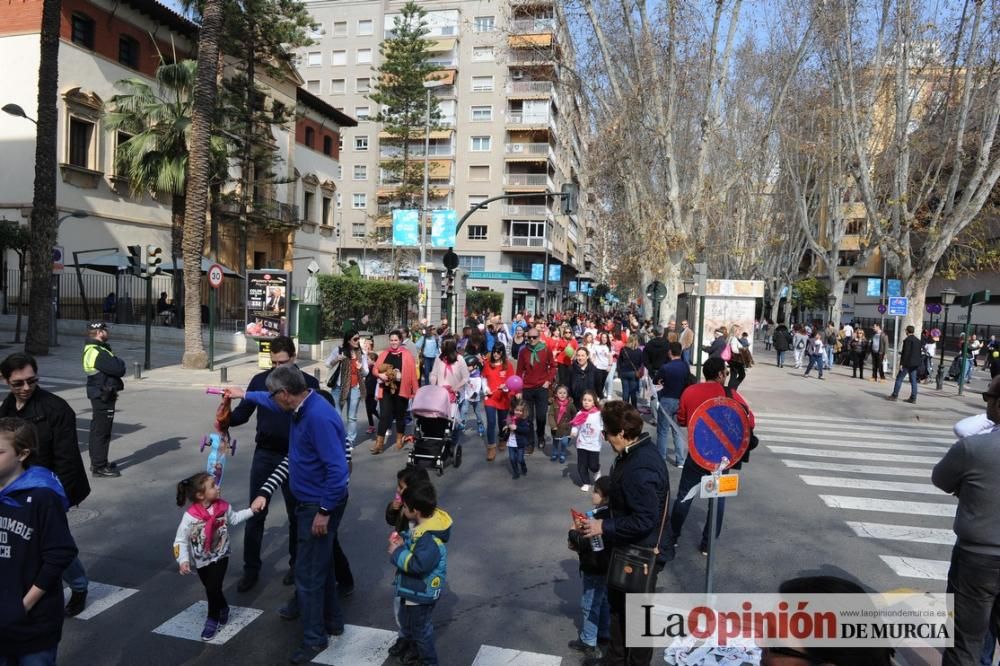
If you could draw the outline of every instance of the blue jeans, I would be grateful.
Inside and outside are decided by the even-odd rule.
[[[686,364],[691,365],[692,361],[691,360],[691,347],[686,348],[688,349],[683,349],[681,354],[681,358],[685,361]]]
[[[475,418],[477,424],[485,428],[486,426],[486,418],[483,413],[485,409],[482,401],[474,401],[464,400],[460,407],[460,420],[463,428],[467,419],[467,415],[470,408]]]
[[[581,598],[582,621],[580,640],[587,645],[596,646],[598,640],[604,640],[610,638],[610,609],[607,597],[606,575],[593,575],[583,574],[583,590]]]
[[[659,417],[657,421],[657,447],[662,458],[666,460],[669,453],[668,438],[672,430],[675,463],[678,467],[683,466],[686,457],[687,447],[683,430],[677,423],[675,419],[679,406],[679,400],[671,398],[659,398]]]
[[[670,518],[670,528],[675,543],[679,538],[682,528],[690,509],[693,499],[684,501],[690,490],[699,484],[702,477],[708,474],[689,457],[685,462],[679,483],[677,498],[674,503]],[[718,498],[716,519],[716,536],[720,535],[723,521],[725,502],[725,498]],[[709,538],[709,517],[707,514],[702,536],[702,543],[707,545]]]
[[[355,386],[349,391],[347,406],[347,413],[344,414],[341,407],[339,393],[336,396],[336,403],[335,408],[341,416],[346,428],[346,447],[353,448],[357,438],[357,412],[362,399],[360,386]]]
[[[636,407],[638,403],[639,381],[635,376],[629,377],[619,375],[622,387],[622,400]]]
[[[346,507],[346,499],[330,510],[327,534],[315,537],[312,533],[312,524],[319,507],[314,503],[300,503],[295,510],[298,530],[298,557],[295,569],[296,596],[303,624],[303,646],[320,647],[328,645],[327,627],[342,628],[345,624],[337,593],[333,551],[338,527]]]
[[[826,364],[826,368],[832,368],[834,364],[834,350],[832,346],[827,345],[825,348]]]
[[[784,363],[784,358],[786,351],[782,351],[778,350],[780,351],[776,351],[777,359],[777,364],[780,368]]]
[[[563,437],[553,437],[553,443],[552,447],[551,460],[554,461],[561,457],[565,459],[569,441],[568,435]]]
[[[244,575],[258,576],[262,567],[261,552],[265,521],[271,504],[270,501],[265,509],[247,520],[244,531]],[[260,494],[259,490],[285,457],[282,453],[258,447],[254,451],[251,465],[249,494],[251,502]],[[287,481],[281,485],[288,522],[289,566],[294,567],[296,559],[297,545],[296,509],[297,503]]]
[[[497,443],[498,423],[502,426],[507,420],[507,410],[500,410],[491,406],[485,406],[487,425],[487,434],[486,441],[488,445],[494,445]]]
[[[804,375],[808,375],[814,365],[818,368],[818,374],[821,379],[823,376],[823,369],[824,363],[823,354],[809,354],[809,361]]]
[[[4,666],[56,666],[57,662],[57,646],[50,649],[23,655],[2,658]]]
[[[423,371],[420,378],[420,384],[421,386],[429,384],[429,379],[436,357],[423,357]]]
[[[899,395],[903,380],[905,376],[909,375],[911,390],[910,398],[916,399],[918,391],[918,367],[906,368],[900,367],[897,373],[893,390],[891,395],[898,397]]]
[[[63,572],[62,577],[63,580],[73,592],[87,592],[89,583],[84,567],[77,556]]]
[[[520,476],[520,471],[522,466],[525,465],[525,454],[524,449],[521,445],[517,447],[507,447],[508,455],[512,473],[515,478]]]
[[[405,601],[400,604],[401,636],[405,639],[412,640],[417,649],[420,659],[420,664],[428,666],[437,666],[438,660],[434,644],[433,625],[431,619],[434,604],[407,605]]]

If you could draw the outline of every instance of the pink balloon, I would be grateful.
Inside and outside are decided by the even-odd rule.
[[[521,377],[517,375],[512,375],[506,379],[505,383],[510,392],[515,393],[520,392],[523,388],[523,381]]]

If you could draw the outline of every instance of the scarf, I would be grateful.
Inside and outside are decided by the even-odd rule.
[[[530,352],[531,350],[530,364],[533,365],[537,364],[539,360],[539,352],[546,348],[545,342],[540,341],[533,346],[529,346]]]
[[[556,398],[555,402],[557,406],[557,423],[561,421],[567,409],[569,402],[569,397],[565,400],[560,400]]]
[[[591,414],[599,412],[598,408],[595,406],[587,410],[580,409],[574,417],[571,423],[572,427],[578,427],[583,424]]]
[[[14,492],[39,488],[45,488],[51,490],[60,497],[64,510],[68,510],[69,503],[62,485],[55,473],[44,467],[32,466],[4,488],[0,490],[0,503],[19,508],[23,505],[11,496]]]
[[[187,513],[198,520],[205,521],[205,552],[211,552],[212,548],[212,543],[217,521],[222,522],[230,506],[226,501],[219,499],[214,502],[212,506],[218,508],[219,513],[214,515],[209,512],[209,508],[203,506],[199,503],[194,503],[188,508]]]
[[[388,349],[387,352],[392,355],[397,356],[401,355],[404,349],[401,344],[395,351]]]

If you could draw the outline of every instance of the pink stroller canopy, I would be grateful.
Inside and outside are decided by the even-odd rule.
[[[452,418],[453,408],[448,390],[441,386],[435,385],[427,385],[418,389],[413,399],[411,410],[415,416],[434,418]]]

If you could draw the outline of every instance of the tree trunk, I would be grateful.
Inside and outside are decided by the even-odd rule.
[[[933,269],[913,273],[905,282],[905,295],[908,299],[908,315],[904,319],[902,326],[913,325],[918,334],[922,329],[923,319],[925,312],[926,292],[934,273]]]
[[[49,351],[49,332],[51,301],[52,252],[57,240],[58,231],[56,206],[58,113],[57,109],[59,36],[61,0],[44,0],[40,36],[40,59],[38,79],[38,98],[34,187],[30,227],[30,273],[31,277],[28,324],[24,351],[36,355],[47,355]]]
[[[18,251],[18,300],[14,342],[17,343],[21,341],[22,319],[25,281],[25,257],[23,251]]]
[[[206,368],[208,359],[202,341],[201,312],[201,262],[203,254],[208,204],[210,170],[211,166],[210,140],[216,101],[219,47],[223,20],[223,4],[221,0],[206,0],[202,14],[202,23],[198,45],[198,67],[192,111],[185,213],[183,242],[184,280],[185,349],[181,364],[187,368]]]
[[[183,196],[173,195],[172,200],[171,223],[171,260],[175,269],[172,275],[172,301],[175,311],[175,326],[182,326],[181,308],[182,298],[182,274],[176,268],[183,258],[183,230],[185,210],[185,200]]]

